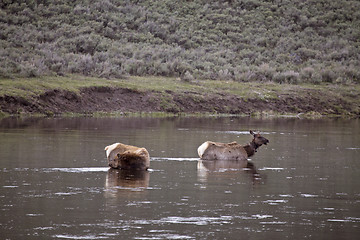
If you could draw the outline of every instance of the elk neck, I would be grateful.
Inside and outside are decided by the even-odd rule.
[[[248,155],[248,157],[249,157],[253,156],[257,149],[258,147],[259,149],[259,145],[258,145],[253,141],[248,144],[244,146],[244,148],[246,151]]]

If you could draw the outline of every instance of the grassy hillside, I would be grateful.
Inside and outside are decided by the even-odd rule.
[[[316,83],[325,82],[360,83],[360,2],[356,0],[240,0],[216,1],[196,0],[192,1],[154,0],[123,1],[109,0],[1,0],[0,5],[0,77],[31,77],[47,75],[58,75],[77,74],[107,78],[120,78],[128,75],[181,77],[186,80],[202,79],[232,80],[245,82],[254,81],[274,81],[280,83],[297,83],[301,82]]]

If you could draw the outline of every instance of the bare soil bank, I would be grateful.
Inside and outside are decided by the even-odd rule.
[[[360,116],[358,101],[352,101],[332,94],[328,96],[319,90],[311,89],[307,89],[299,93],[283,92],[275,98],[263,98],[258,96],[253,98],[244,98],[238,95],[220,92],[219,93],[195,92],[187,91],[183,92],[144,90],[136,90],[125,88],[101,86],[102,87],[91,87],[81,88],[79,93],[65,90],[49,90],[41,94],[30,99],[17,96],[0,95],[0,107],[2,112],[10,114],[17,114],[21,113],[30,114],[43,114],[48,115],[61,114],[70,112],[72,113],[89,114],[97,112],[155,112],[178,113],[210,113],[233,114],[255,114],[265,112],[293,114],[303,113],[308,114],[337,115],[347,115]]]

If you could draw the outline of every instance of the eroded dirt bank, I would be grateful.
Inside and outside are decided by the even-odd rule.
[[[248,114],[272,111],[278,113],[310,113],[314,112],[322,114],[352,115],[359,116],[359,106],[355,106],[351,101],[338,97],[330,96],[326,96],[322,93],[312,90],[305,91],[300,94],[282,94],[274,98],[243,98],[240,96],[221,93],[214,94],[193,92],[181,92],[183,93],[168,91],[161,92],[153,91],[140,91],[123,88],[101,87],[90,87],[86,88],[82,88],[79,93],[63,90],[50,90],[29,100],[21,97],[5,96],[0,97],[0,103],[1,111],[9,114],[30,113],[34,114],[39,113],[49,115],[67,113],[67,112],[78,113],[111,112],[167,112],[176,113],[180,112],[189,113],[205,113]]]

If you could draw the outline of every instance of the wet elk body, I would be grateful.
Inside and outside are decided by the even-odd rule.
[[[106,147],[105,148],[106,154],[108,161],[109,167],[130,170],[145,170],[149,168],[150,164],[150,157],[148,152],[145,148],[141,148],[134,146],[127,145],[120,143],[115,143]]]
[[[255,133],[251,130],[250,133],[254,137],[252,141],[247,145],[243,146],[235,142],[227,143],[221,143],[209,141],[203,143],[198,149],[198,153],[201,160],[247,160],[247,158],[253,156],[254,154],[261,145],[269,143],[269,140],[260,135],[260,133]]]

